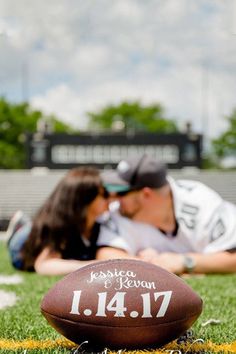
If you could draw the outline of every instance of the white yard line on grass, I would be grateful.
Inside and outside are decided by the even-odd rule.
[[[0,289],[0,310],[10,306],[14,306],[16,302],[18,299],[15,293],[13,292],[8,292]],[[18,284],[23,282],[23,278],[19,275],[15,274],[16,275],[0,275],[0,284],[9,285],[14,284]]]
[[[17,298],[16,294],[12,292],[8,292],[1,290],[0,291],[0,310],[6,307],[13,306],[14,306],[18,298]]]
[[[19,275],[15,274],[17,275],[1,275],[0,273],[0,284],[5,284],[9,285],[14,284],[18,284],[23,282],[23,278]]]

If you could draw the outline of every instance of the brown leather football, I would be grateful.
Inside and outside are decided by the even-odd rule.
[[[158,347],[169,342],[178,337],[194,323],[202,311],[202,300],[182,279],[157,266],[141,261],[122,259],[97,262],[79,269],[63,278],[52,287],[43,298],[41,305],[41,311],[51,325],[60,333],[75,343],[80,344],[86,340],[92,346],[115,349],[133,349]]]

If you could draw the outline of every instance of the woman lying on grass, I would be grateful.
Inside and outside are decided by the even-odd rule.
[[[15,267],[23,270],[34,271],[41,274],[49,275],[66,274],[75,270],[82,266],[94,261],[96,253],[96,243],[100,228],[97,222],[98,217],[108,209],[107,193],[102,184],[99,173],[96,169],[83,167],[71,169],[60,182],[41,208],[33,220],[32,225],[28,225],[31,229],[30,234],[23,237],[23,248],[19,243],[20,237],[17,241],[16,233],[8,243],[9,251]],[[17,248],[21,248],[20,257],[14,263],[14,254]]]

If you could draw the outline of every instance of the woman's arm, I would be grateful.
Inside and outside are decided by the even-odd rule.
[[[38,274],[45,275],[65,275],[74,271],[82,267],[91,263],[95,262],[95,260],[87,261],[74,260],[62,259],[60,254],[56,252],[52,252],[49,248],[45,248],[38,256],[36,259],[34,266],[35,270]]]
[[[125,250],[119,248],[111,247],[102,247],[97,250],[96,257],[97,260],[116,259],[128,258],[129,259],[137,259],[139,258],[128,254]]]

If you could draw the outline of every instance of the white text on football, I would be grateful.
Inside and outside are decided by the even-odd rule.
[[[172,294],[172,291],[164,291],[160,292],[156,292],[152,294],[149,293],[141,294],[142,302],[142,312],[141,317],[144,318],[160,317],[164,317],[168,309]],[[107,317],[107,312],[114,312],[114,317],[126,317],[124,313],[128,310],[125,304],[125,300],[126,292],[116,292],[109,302],[107,304],[107,292],[102,292],[97,294],[98,298],[97,308],[95,316],[102,317]],[[70,314],[81,315],[80,303],[82,291],[80,290],[75,290],[73,293],[72,305],[71,306]],[[133,309],[131,309],[129,315],[134,318],[140,315],[139,313]],[[84,309],[83,313],[87,316],[92,314],[92,310]],[[159,298],[163,298],[159,306],[157,310],[156,308],[156,303]],[[158,311],[154,315],[153,307]]]

